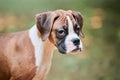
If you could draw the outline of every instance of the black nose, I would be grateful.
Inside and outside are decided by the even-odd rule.
[[[73,38],[75,39],[72,39],[73,44],[76,46],[78,46],[80,44],[80,40],[77,38]]]

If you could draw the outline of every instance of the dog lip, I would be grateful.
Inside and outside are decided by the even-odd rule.
[[[66,53],[64,48],[62,47],[61,46],[62,50],[59,50],[60,53],[65,54]]]
[[[80,49],[78,45],[76,48],[71,51],[72,52],[76,52],[74,51],[80,50],[81,52],[81,47]]]
[[[58,49],[60,53],[65,54],[66,54],[66,50],[65,46],[59,45],[58,46],[59,48]]]

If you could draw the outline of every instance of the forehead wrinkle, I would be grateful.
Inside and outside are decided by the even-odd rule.
[[[60,17],[59,22],[63,22],[64,20],[64,18],[62,17]]]
[[[59,20],[62,22],[65,22],[66,18],[63,16],[61,17],[60,18]]]
[[[57,24],[59,25],[62,24],[61,27],[63,25],[67,25],[67,20],[65,16],[61,16],[56,23]]]

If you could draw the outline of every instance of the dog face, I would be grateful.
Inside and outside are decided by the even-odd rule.
[[[68,53],[79,50],[81,51],[83,48],[83,46],[81,40],[79,36],[84,37],[83,33],[82,32],[83,19],[82,15],[78,12],[72,11],[56,10],[58,11],[50,12],[42,13],[38,14],[36,18],[37,18],[37,27],[40,33],[41,33],[41,37],[43,41],[47,39],[48,38],[58,49],[60,53]]]

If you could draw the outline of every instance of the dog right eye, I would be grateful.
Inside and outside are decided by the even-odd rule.
[[[59,30],[58,29],[58,34],[62,36],[63,35],[65,35],[65,30],[61,30],[63,29]]]
[[[59,30],[58,33],[62,35],[65,33],[64,30]]]
[[[57,35],[59,38],[63,38],[66,34],[65,30],[63,29],[59,29],[61,30],[57,30]]]

